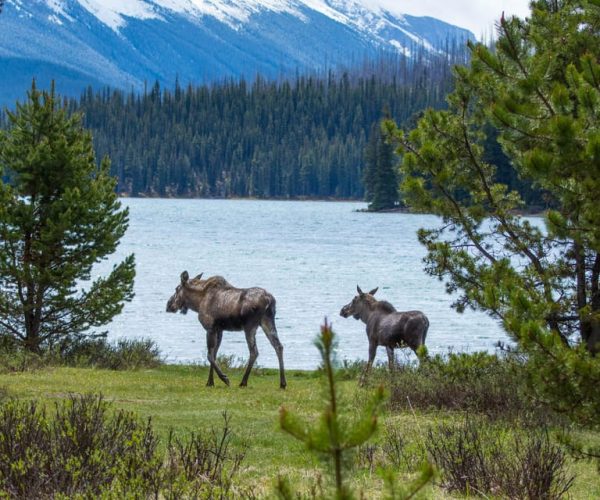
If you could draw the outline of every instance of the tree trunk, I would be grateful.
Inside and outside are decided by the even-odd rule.
[[[26,350],[38,354],[42,353],[41,352],[40,339],[39,335],[32,332],[28,332],[24,342],[24,346]]]
[[[586,346],[589,352],[596,356],[600,351],[600,270],[600,253],[597,253],[592,267],[591,280],[591,303],[592,317],[589,328],[589,334],[586,340]]]
[[[589,335],[586,341],[586,346],[589,352],[594,356],[600,353],[600,320],[597,319],[590,322],[591,326]]]

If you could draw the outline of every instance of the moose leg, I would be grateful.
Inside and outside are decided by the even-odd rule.
[[[371,368],[373,364],[376,355],[377,345],[376,343],[370,342],[369,345],[369,357],[367,365],[361,377],[360,382],[359,380],[360,385],[365,385]]]
[[[261,324],[261,326],[274,349],[277,355],[279,364],[280,382],[280,388],[285,389],[287,385],[285,374],[283,356],[283,346],[280,341],[278,337],[277,331],[273,320],[269,318],[264,320]]]
[[[249,376],[252,368],[258,356],[258,350],[256,344],[256,333],[257,327],[253,327],[245,330],[246,339],[250,354],[248,362],[245,372],[239,387],[246,387]]]
[[[388,360],[390,373],[394,374],[396,362],[395,364],[394,348],[390,347],[386,347],[387,354],[388,356]]]
[[[217,345],[219,336],[222,335],[222,331],[218,330],[211,330],[207,332],[207,346],[208,354],[207,356],[212,369],[216,372],[218,377],[229,387],[230,384],[228,377],[223,373],[218,365],[217,366],[216,359]]]
[[[211,387],[214,386],[214,378],[213,374],[214,372],[212,364],[211,363],[209,371],[209,375],[207,383],[207,386]],[[217,340],[214,354],[216,359],[218,351],[222,340],[223,332],[219,331],[217,336]]]

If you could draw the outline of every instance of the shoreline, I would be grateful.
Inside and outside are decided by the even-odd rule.
[[[361,203],[368,204],[368,202],[362,199],[352,198],[316,197],[212,197],[190,196],[172,196],[144,195],[134,196],[123,193],[117,193],[118,199],[137,199],[160,200],[199,200],[222,201],[265,201],[288,202],[316,202],[339,203]],[[377,211],[366,208],[362,208],[354,210],[355,213],[377,214],[404,214],[427,215],[435,215],[435,214],[413,211],[407,207],[397,207],[397,208],[378,210]],[[548,209],[536,207],[514,210],[513,215],[536,217],[543,217],[546,213]]]
[[[172,196],[144,195],[134,196],[123,193],[117,193],[118,199],[146,199],[169,200],[201,200],[224,201],[283,201],[296,202],[300,201],[307,202],[339,202],[368,203],[361,199],[352,198],[318,197],[241,197],[233,196],[229,197],[195,196]]]
[[[368,204],[367,201],[356,198],[340,198],[296,197],[298,198],[278,197],[263,198],[247,196],[233,196],[226,198],[222,198],[214,196],[152,196],[148,195],[138,196],[133,196],[119,192],[117,195],[119,199],[128,200],[194,200],[227,201],[266,201],[289,202],[304,202],[349,203],[361,203]],[[398,207],[381,210],[370,210],[367,208],[360,208],[353,210],[355,213],[376,214],[397,214],[420,215],[435,215],[435,214],[413,211],[407,207]],[[518,215],[524,217],[543,217],[548,210],[537,207],[530,209],[523,209],[514,211],[512,215]]]

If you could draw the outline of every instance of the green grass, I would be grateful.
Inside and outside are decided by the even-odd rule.
[[[236,434],[234,445],[241,447],[245,443],[248,447],[242,475],[243,481],[253,483],[257,492],[270,493],[279,473],[292,478],[293,484],[310,485],[321,471],[318,460],[298,442],[280,430],[278,423],[278,408],[283,405],[293,412],[307,418],[318,415],[324,406],[324,396],[318,375],[312,372],[292,371],[288,372],[288,387],[284,392],[278,388],[278,374],[276,370],[259,370],[251,375],[247,389],[237,387],[242,375],[240,370],[227,370],[233,387],[227,387],[217,380],[214,388],[205,387],[208,371],[205,367],[185,366],[164,366],[156,369],[133,371],[114,371],[94,369],[56,368],[0,375],[0,387],[10,397],[39,400],[50,405],[55,401],[64,399],[69,393],[100,393],[116,407],[132,411],[143,418],[151,418],[164,443],[170,428],[182,437],[192,431],[220,428],[222,421],[221,413],[227,411],[232,417],[232,426]],[[381,420],[381,429],[391,423],[405,427],[410,440],[421,439],[428,424],[438,421],[460,417],[451,413],[392,413],[384,410]],[[600,498],[600,477],[592,464],[578,463],[571,466],[578,477],[571,491],[573,498]],[[368,396],[371,391],[359,388],[355,380],[339,381],[339,388],[347,406],[348,413],[352,414]],[[352,483],[355,488],[363,488],[369,497],[378,496],[381,490],[381,481],[365,467],[355,467],[352,473]],[[426,492],[427,498],[451,498],[447,493],[435,486]],[[400,478],[409,479],[415,475],[405,471],[400,473]],[[380,432],[376,439],[381,440],[384,434]]]

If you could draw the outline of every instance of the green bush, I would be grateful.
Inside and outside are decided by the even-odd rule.
[[[36,370],[52,364],[53,356],[48,351],[40,354],[30,352],[19,347],[13,339],[7,336],[0,335],[0,373],[21,372],[31,370]]]
[[[83,339],[61,346],[59,357],[63,364],[70,366],[92,367],[116,370],[126,370],[157,367],[163,363],[162,356],[158,347],[154,341],[146,338],[134,339],[120,339],[114,343],[110,343],[104,338],[97,339]]]
[[[91,367],[116,370],[131,370],[145,368],[154,368],[161,365],[163,361],[159,348],[153,340],[144,338],[138,339],[121,339],[112,344],[104,338],[83,338],[81,339],[70,339],[58,345],[51,346],[39,353],[33,353],[20,348],[16,344],[0,340],[0,372],[18,372],[39,369],[50,366],[60,366]]]
[[[484,414],[491,418],[520,418],[527,415],[529,420],[544,417],[548,412],[541,412],[527,396],[523,362],[516,354],[494,355],[482,352],[472,354],[460,353],[451,353],[446,356],[437,355],[421,362],[418,366],[412,365],[401,365],[392,379],[392,405],[403,410],[415,408],[466,411]]]
[[[0,406],[0,497],[6,496],[19,499],[68,497],[151,498],[201,498],[228,497],[232,491],[232,482],[244,457],[243,453],[230,453],[231,429],[226,414],[222,430],[206,434],[192,435],[188,443],[170,436],[166,451],[161,453],[158,438],[149,419],[145,423],[125,411],[113,412],[101,396],[83,396],[72,396],[64,402],[57,404],[52,415],[36,403],[10,400]]]

